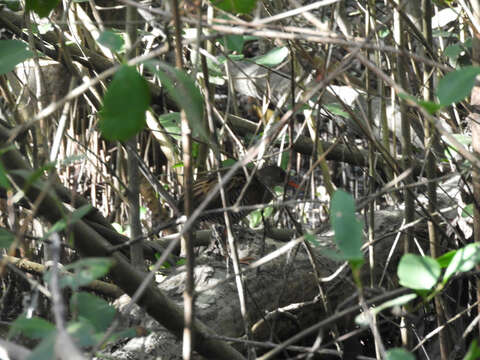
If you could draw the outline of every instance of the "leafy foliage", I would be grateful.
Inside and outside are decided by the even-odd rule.
[[[103,136],[110,140],[118,140],[123,141],[129,139],[143,129],[146,123],[145,112],[149,106],[150,102],[150,94],[147,81],[138,73],[134,67],[123,65],[115,75],[106,92],[103,101],[103,106],[100,112],[100,122],[99,126]]]

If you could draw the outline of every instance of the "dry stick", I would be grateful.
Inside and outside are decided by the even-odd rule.
[[[432,215],[432,219],[427,221],[430,249],[430,255],[435,259],[438,255],[437,250],[439,240],[434,223],[437,217],[434,213],[437,207],[437,184],[433,181],[427,182],[428,204],[428,210]],[[426,165],[426,174],[427,180],[432,180],[435,176],[435,158],[433,153],[434,143],[438,141],[432,125],[426,120],[424,120],[424,130],[425,146],[427,153],[425,161]],[[433,46],[432,23],[432,5],[431,0],[422,0],[422,9],[423,16],[422,21],[423,35],[431,49]],[[423,82],[426,86],[424,88],[424,100],[429,101],[434,101],[434,78],[430,66],[424,65],[423,74]],[[439,327],[445,322],[446,316],[444,311],[445,305],[442,297],[439,293],[434,299],[434,303],[437,316],[436,320]],[[448,336],[447,329],[440,331],[439,335],[440,355],[442,360],[447,360],[450,352],[448,344]]]
[[[183,341],[182,351],[184,360],[190,360],[192,356],[193,339],[195,287],[194,271],[195,265],[195,256],[193,246],[192,230],[190,229],[182,233],[181,240],[181,252],[185,254],[186,258],[186,275],[184,295],[184,318]],[[193,173],[192,142],[192,131],[186,115],[185,108],[180,111],[181,125],[184,171],[184,177],[183,181],[184,187],[184,212],[188,219],[190,215],[193,207],[192,185]],[[182,39],[182,24],[180,20],[178,0],[171,0],[171,6],[173,14],[175,37],[175,53],[176,67],[181,71],[183,70]]]
[[[128,195],[127,193],[129,208],[128,213],[131,231],[130,236],[132,240],[142,236],[142,227],[140,221],[140,205],[139,201],[140,183],[140,177],[138,160],[136,156],[138,139],[136,134],[125,142],[130,146],[126,147],[127,159]],[[127,59],[135,55],[136,51],[137,31],[135,21],[138,17],[136,8],[127,5],[125,26],[126,34]],[[143,250],[142,243],[135,243],[130,246],[130,261],[134,267],[141,271],[145,268],[145,258]]]

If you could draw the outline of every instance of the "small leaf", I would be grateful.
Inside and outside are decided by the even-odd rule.
[[[147,61],[146,66],[160,78],[162,85],[167,91],[169,95],[186,114],[188,122],[194,136],[199,138],[211,146],[214,146],[208,134],[203,120],[204,114],[203,99],[202,95],[196,86],[194,81],[184,72],[158,61]]]
[[[0,187],[2,187],[7,190],[11,188],[10,182],[9,181],[6,175],[7,173],[1,161],[0,162]]]
[[[464,360],[478,360],[480,357],[480,348],[479,348],[477,343],[477,339],[474,339],[471,343],[470,345],[467,353],[463,359]]]
[[[436,260],[442,269],[447,268],[457,251],[458,250],[452,250],[436,258]]]
[[[429,114],[433,115],[438,111],[444,107],[443,105],[434,102],[422,100],[419,100],[417,103],[426,110]]]
[[[404,349],[400,348],[393,348],[395,349],[391,349],[386,352],[386,360],[415,360],[415,358],[411,353]]]
[[[474,209],[473,207],[473,203],[469,204],[467,204],[462,210],[462,214],[460,215],[464,218],[474,217],[473,216]]]
[[[67,328],[68,334],[74,339],[76,344],[82,347],[87,347],[95,345],[100,339],[99,332],[97,332],[95,328],[90,321],[83,318],[78,321],[70,321]]]
[[[440,276],[441,270],[440,266],[436,260],[430,257],[411,254],[406,254],[401,259],[397,269],[397,274],[399,278],[399,282],[402,286],[416,290],[431,290],[436,284]]]
[[[275,48],[269,51],[267,54],[256,57],[252,59],[256,64],[271,67],[278,65],[288,56],[289,52],[288,48],[286,47],[281,47],[279,48]]]
[[[72,313],[76,314],[77,318],[82,318],[88,320],[94,327],[97,332],[106,331],[111,324],[115,315],[115,309],[104,300],[100,298],[85,292],[78,292],[73,295],[70,302],[70,306]]]
[[[327,104],[323,106],[330,112],[335,115],[338,115],[346,118],[350,118],[350,114],[343,109],[338,103],[330,103],[332,104]]]
[[[55,330],[55,326],[49,322],[41,318],[36,317],[28,318],[22,315],[15,320],[10,327],[9,333],[9,337],[14,336],[21,334],[31,339],[42,339],[47,337],[51,333]]]
[[[53,331],[48,333],[46,337],[36,346],[26,359],[27,360],[50,360],[56,358],[54,351],[55,344],[57,336],[58,335],[56,331]]]
[[[26,10],[28,11],[32,10],[36,13],[42,18],[48,16],[53,9],[57,6],[60,1],[61,0],[26,0]]]
[[[115,75],[104,96],[102,109],[100,111],[100,122],[99,126],[103,136],[107,139],[124,141],[130,138],[143,129],[146,123],[146,119],[145,112],[148,108],[150,103],[150,94],[147,81],[140,75],[134,67],[123,65]]]
[[[32,57],[33,57],[33,51],[28,50],[28,46],[25,42],[17,40],[0,40],[0,76],[11,71],[19,64]]]
[[[248,14],[252,12],[255,8],[256,4],[256,0],[209,0],[213,5],[224,11],[234,14]]]
[[[306,241],[310,242],[313,246],[317,247],[320,246],[320,242],[318,240],[315,235],[307,232],[304,236]]]
[[[68,226],[73,224],[78,221],[89,212],[92,208],[91,204],[86,204],[77,209],[73,211],[69,219],[61,219],[56,222],[43,236],[40,240],[42,241],[48,238],[53,233],[62,231]]]
[[[117,33],[113,31],[109,30],[104,30],[106,31],[101,32],[98,38],[97,37],[97,42],[115,52],[119,52],[123,47],[124,45],[124,41],[122,37]]]
[[[356,218],[355,211],[355,203],[353,197],[349,194],[342,190],[337,190],[334,194],[331,202],[330,219],[335,234],[334,239],[337,246],[343,259],[348,261],[363,260],[363,254],[361,250],[363,233],[362,235],[362,223]]]
[[[177,140],[181,140],[180,114],[180,113],[176,112],[173,112],[171,113],[167,113],[159,116],[158,119],[159,122],[162,126],[168,133],[172,137]]]
[[[462,248],[457,250],[453,258],[445,272],[443,282],[446,283],[452,275],[461,272],[465,272],[469,271],[475,267],[480,261],[480,243],[471,243]]]
[[[475,82],[475,78],[480,72],[480,67],[468,66],[461,69],[446,74],[439,82],[437,90],[437,95],[442,105],[447,106],[463,100],[470,94]]]
[[[3,228],[0,228],[0,249],[7,249],[10,247],[13,242],[15,238],[13,234],[7,230]]]
[[[241,54],[244,46],[245,40],[243,35],[225,35],[223,39],[220,39],[222,44],[223,44],[227,53],[231,52],[235,52],[239,54]]]
[[[62,273],[60,279],[60,287],[63,288],[68,287],[75,291],[77,291],[80,287],[85,286],[100,278],[101,278],[107,274],[113,264],[112,260],[108,258],[86,258],[65,266],[65,270],[73,272],[73,274]],[[52,274],[49,272],[45,274],[45,281],[49,282]]]

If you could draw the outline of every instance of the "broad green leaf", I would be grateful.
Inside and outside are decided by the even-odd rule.
[[[70,306],[72,313],[76,314],[78,319],[82,318],[88,320],[93,325],[97,332],[106,331],[111,324],[115,315],[115,309],[104,300],[100,298],[85,292],[78,292],[73,295],[70,302]]]
[[[7,73],[13,70],[15,66],[19,64],[32,57],[33,57],[33,51],[28,50],[28,46],[25,42],[17,40],[0,40],[0,75]]]
[[[475,82],[475,78],[480,72],[480,67],[468,66],[461,69],[446,74],[439,82],[437,90],[437,95],[441,104],[447,106],[463,100],[470,94]]]
[[[227,12],[234,14],[247,14],[252,12],[255,8],[256,4],[256,0],[209,0],[213,5]]]
[[[0,249],[7,249],[10,247],[13,242],[15,238],[13,234],[7,230],[3,228],[0,228]]]
[[[101,32],[98,38],[97,37],[97,42],[115,52],[120,52],[122,49],[124,45],[124,41],[121,35],[111,30],[106,30],[102,32]]]
[[[48,16],[53,9],[57,6],[60,1],[61,0],[26,0],[26,10],[29,11],[31,10],[38,14],[41,18],[46,17]]]
[[[332,197],[330,213],[330,221],[335,234],[334,239],[337,246],[340,251],[340,256],[342,256],[344,260],[353,261],[363,259],[363,254],[361,250],[363,233],[362,235],[362,223],[356,218],[355,211],[355,203],[353,197],[349,194],[342,190],[337,190]]]
[[[31,339],[42,339],[47,337],[51,332],[55,331],[55,326],[49,322],[41,318],[37,317],[27,318],[22,315],[15,320],[10,327],[9,332],[9,337],[14,336],[21,334]]]
[[[411,254],[406,254],[401,259],[397,269],[397,274],[399,278],[399,282],[402,286],[416,290],[431,290],[437,283],[440,276],[441,270],[440,266],[436,260],[430,257]]]
[[[451,276],[459,272],[465,272],[469,271],[475,267],[480,261],[480,243],[471,243],[460,249],[456,251],[454,256],[445,272],[443,282],[445,283],[449,280]]]
[[[146,117],[145,113],[149,106],[150,102],[150,94],[147,81],[140,75],[134,67],[123,65],[113,78],[104,96],[102,109],[100,111],[100,121],[99,126],[102,134],[106,139],[123,141],[129,139],[143,129],[146,123]]]
[[[267,54],[259,56],[258,56],[252,59],[256,64],[271,67],[278,65],[283,61],[285,60],[289,53],[289,51],[287,47],[279,47],[281,48],[277,48],[270,50]]]
[[[415,358],[411,353],[404,349],[400,348],[393,348],[395,349],[391,349],[386,352],[386,360],[415,360]]]
[[[204,115],[203,98],[193,79],[184,72],[158,61],[149,61],[145,64],[151,71],[157,74],[161,81],[163,87],[165,88],[169,95],[186,114],[188,122],[194,136],[199,138],[211,146],[215,146],[211,142],[203,119]]]

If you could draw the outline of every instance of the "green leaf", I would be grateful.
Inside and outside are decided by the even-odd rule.
[[[447,46],[444,51],[445,56],[447,56],[452,64],[455,63],[460,55],[464,50],[463,45],[462,47],[461,43],[458,43]]]
[[[0,228],[0,249],[8,249],[14,241],[15,238],[13,234],[7,230],[3,228]]]
[[[34,55],[32,51],[28,50],[28,46],[25,42],[17,40],[0,40],[0,75],[7,73],[13,70],[15,66],[21,63],[30,58]]]
[[[349,113],[344,110],[338,103],[330,103],[332,104],[327,104],[323,105],[328,111],[335,115],[338,115],[347,118],[351,118]]]
[[[439,82],[437,90],[437,95],[442,105],[447,106],[465,99],[470,94],[475,82],[475,78],[480,72],[480,67],[468,66],[461,69],[446,74]]]
[[[106,92],[103,101],[103,106],[100,112],[100,122],[99,126],[102,134],[106,139],[123,141],[130,138],[143,129],[146,123],[146,118],[145,113],[149,106],[150,102],[150,94],[147,81],[140,75],[134,67],[123,65],[115,75]]]
[[[42,241],[48,238],[53,233],[62,231],[68,226],[73,224],[78,221],[86,215],[92,208],[91,204],[86,204],[72,212],[71,216],[67,219],[62,219],[57,221],[43,236],[40,240]]]
[[[21,5],[19,0],[1,0],[0,3],[6,5],[9,10],[16,12],[21,10]]]
[[[310,242],[313,246],[317,247],[320,246],[320,242],[318,240],[315,235],[307,232],[304,236],[306,241]]]
[[[15,320],[10,327],[9,333],[9,337],[14,336],[21,334],[31,339],[44,339],[50,334],[55,331],[55,326],[49,322],[41,318],[36,317],[28,318],[22,315]]]
[[[289,51],[287,47],[281,47],[279,48],[275,48],[269,51],[267,54],[256,57],[250,60],[254,61],[256,64],[271,67],[278,65],[283,61],[285,60],[289,53]]]
[[[101,32],[98,38],[97,37],[97,42],[115,52],[119,52],[123,47],[124,45],[124,41],[122,37],[117,33],[111,30],[106,30],[102,32]]]
[[[171,113],[167,113],[159,116],[158,119],[159,122],[162,126],[168,133],[172,137],[177,140],[181,140],[180,114],[180,113],[176,112],[173,112]]]
[[[363,254],[361,250],[363,233],[362,232],[363,224],[356,218],[355,211],[355,203],[353,197],[349,194],[342,190],[337,190],[334,194],[331,202],[330,217],[330,221],[335,234],[334,239],[337,246],[340,251],[340,256],[342,256],[344,260],[353,261],[363,259]]]
[[[400,348],[395,348],[388,350],[386,353],[386,360],[415,360],[415,358],[411,353],[404,349]]]
[[[419,100],[417,103],[426,110],[429,114],[433,115],[438,111],[444,107],[443,105],[434,102],[422,100]]]
[[[85,292],[78,292],[73,295],[70,302],[70,306],[72,313],[76,314],[78,319],[82,318],[88,320],[93,325],[97,332],[106,331],[111,324],[115,315],[115,309],[104,300],[100,298]]]
[[[29,360],[50,360],[55,358],[54,350],[57,334],[56,330],[48,333],[46,337],[39,343],[29,355],[26,359]]]
[[[440,276],[441,270],[440,266],[436,260],[430,257],[411,254],[406,254],[401,259],[397,269],[397,274],[399,278],[399,282],[402,286],[416,290],[431,290],[436,284]]]
[[[225,35],[220,41],[224,46],[227,53],[231,52],[235,52],[239,54],[241,54],[242,53],[245,41],[245,37],[242,35]]]
[[[453,275],[460,272],[465,272],[469,271],[474,268],[476,264],[480,263],[480,243],[471,243],[460,249],[456,251],[455,255],[447,268],[445,272],[443,282],[446,283],[450,278]]]
[[[36,13],[42,18],[48,16],[53,9],[57,6],[60,1],[61,0],[26,0],[26,10],[28,11],[32,10]]]
[[[248,217],[249,217],[249,224],[250,228],[255,228],[259,226],[261,222],[262,218],[262,214],[260,209],[258,209],[251,212]]]
[[[256,4],[256,0],[209,0],[212,4],[220,9],[233,14],[247,14],[252,12],[255,8]]]
[[[77,292],[80,287],[88,285],[93,281],[103,277],[108,273],[114,262],[108,258],[93,258],[95,257],[79,260],[69,265],[65,266],[65,270],[74,273],[70,274],[62,273],[60,279],[60,287],[63,288],[68,287]],[[52,274],[48,271],[45,275],[45,281],[49,282]]]
[[[160,78],[162,85],[166,90],[171,98],[175,101],[178,106],[185,111],[189,125],[195,138],[196,136],[211,146],[215,146],[211,141],[206,129],[205,123],[203,120],[204,115],[203,98],[193,79],[184,72],[158,61],[147,61],[146,66]]]
[[[72,337],[75,341],[76,344],[82,347],[87,347],[95,345],[100,339],[103,334],[102,332],[97,332],[95,328],[90,321],[83,318],[78,321],[73,321],[69,322],[67,329],[68,332]]]
[[[11,186],[9,181],[6,175],[7,173],[4,167],[2,162],[0,160],[0,187],[2,187],[7,190],[11,188]]]
[[[445,268],[447,268],[457,251],[458,250],[452,250],[436,258],[436,260],[442,269]]]
[[[470,345],[467,353],[463,359],[464,360],[476,360],[480,358],[480,349],[478,346],[477,341],[475,338],[471,343]]]
[[[473,217],[474,208],[473,207],[473,203],[469,204],[467,204],[462,210],[462,214],[460,215],[464,218]]]

